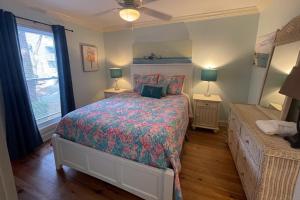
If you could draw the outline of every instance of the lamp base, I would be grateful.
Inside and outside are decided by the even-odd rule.
[[[300,134],[299,131],[296,135],[292,136],[284,137],[284,139],[288,141],[290,143],[291,147],[296,149],[300,149]]]
[[[114,90],[120,90],[119,86],[118,85],[118,79],[115,79],[115,83]]]
[[[208,80],[207,89],[207,90],[205,94],[203,94],[207,97],[210,97],[211,95],[209,91],[210,89],[210,82]]]

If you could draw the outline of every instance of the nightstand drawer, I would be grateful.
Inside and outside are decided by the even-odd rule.
[[[200,108],[202,107],[210,109],[217,109],[219,104],[217,103],[208,102],[204,101],[195,101],[196,107],[200,107]]]
[[[195,114],[196,116],[194,120],[195,123],[203,126],[212,127],[217,127],[218,125],[218,113],[216,112],[212,112],[211,109],[203,108],[201,109],[199,109]]]

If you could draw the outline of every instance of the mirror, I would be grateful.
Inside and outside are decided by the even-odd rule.
[[[270,62],[261,96],[260,102],[259,104],[261,107],[270,109],[274,117],[272,118],[281,119],[281,112],[283,111],[283,107],[286,97],[286,96],[280,94],[279,91],[288,74],[290,73],[293,67],[297,65],[297,63],[300,47],[300,41],[295,42],[277,46],[275,47],[273,55]]]

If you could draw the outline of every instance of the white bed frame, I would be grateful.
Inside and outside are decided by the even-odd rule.
[[[109,154],[62,138],[55,133],[52,137],[56,169],[61,169],[63,165],[68,166],[82,172],[104,181],[118,187],[147,200],[173,200],[174,173],[173,169],[160,169]],[[141,74],[145,74],[158,73],[166,75],[185,75],[186,79],[184,88],[184,92],[190,95],[191,93],[193,73],[194,69],[192,64],[165,64],[161,65],[131,65],[131,75],[136,73]]]

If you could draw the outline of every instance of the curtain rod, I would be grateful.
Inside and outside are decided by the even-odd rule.
[[[34,23],[37,23],[48,26],[52,26],[53,25],[42,22],[34,20],[27,18],[17,16],[15,17],[21,19],[25,20],[30,21]],[[73,30],[69,29],[67,29],[65,28],[66,31],[75,32]]]

